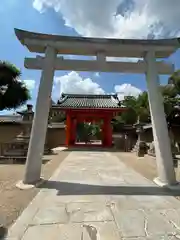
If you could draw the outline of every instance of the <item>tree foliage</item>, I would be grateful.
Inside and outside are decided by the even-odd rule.
[[[174,72],[170,77],[168,81],[168,84],[174,84],[175,87],[178,93],[179,96],[180,94],[180,70],[178,70]]]
[[[89,136],[91,133],[91,126],[89,124],[85,123],[81,122],[83,123],[78,123],[77,126],[77,136],[78,140],[84,142],[88,142]]]
[[[116,129],[118,124],[122,125],[122,123],[127,124],[134,124],[139,120],[140,122],[147,123],[151,121],[150,116],[150,112],[148,99],[148,95],[147,91],[143,91],[138,97],[129,96],[125,97],[121,104],[128,109],[124,112],[118,116],[114,119],[113,124]],[[172,74],[173,75],[169,77],[168,82],[166,85],[161,85],[160,88],[163,98],[164,107],[166,118],[168,118],[174,110],[175,106],[180,105],[180,69]]]
[[[144,92],[137,97],[138,98],[131,96],[126,96],[122,102],[122,105],[126,107],[127,110],[123,112],[123,113],[116,117],[116,121],[113,123],[117,125],[119,123],[130,124],[134,124],[136,123],[138,119],[142,122],[149,122],[150,118],[149,119],[150,114],[149,110],[148,97],[147,92]]]
[[[21,74],[20,70],[16,68],[17,67],[12,64],[7,62],[0,61],[0,110],[9,109],[15,108],[13,109],[15,109],[25,104],[27,102],[26,101],[30,99],[30,95],[29,91],[26,86],[23,82],[18,79],[21,75]]]
[[[127,109],[128,110],[124,112],[120,115],[116,117],[117,122],[116,122],[118,125],[118,121],[119,122],[127,124],[132,124],[137,121],[137,116],[138,118],[137,111],[137,99],[135,97],[131,96],[128,96],[122,101],[122,105],[126,107]]]
[[[77,126],[77,135],[79,140],[83,142],[86,142],[91,138],[89,137],[96,136],[97,139],[100,139],[101,138],[101,134],[100,127],[98,124],[88,123],[79,123]]]

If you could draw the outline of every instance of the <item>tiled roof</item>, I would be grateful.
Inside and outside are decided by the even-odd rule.
[[[94,95],[90,94],[86,95],[80,94],[64,94],[61,96],[63,96],[58,102],[57,106],[55,107],[66,108],[98,108],[96,109],[101,108],[120,108],[120,103],[117,97],[117,95]]]

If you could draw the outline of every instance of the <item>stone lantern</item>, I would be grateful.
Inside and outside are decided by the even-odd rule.
[[[133,150],[135,153],[136,151],[137,156],[139,157],[143,157],[147,152],[148,148],[146,143],[143,139],[143,135],[144,131],[143,126],[145,125],[142,123],[140,123],[139,118],[137,124],[134,125],[136,129],[136,134],[137,132],[138,138],[136,144]]]

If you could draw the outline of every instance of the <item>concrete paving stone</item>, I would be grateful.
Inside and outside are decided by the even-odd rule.
[[[58,177],[62,179],[60,180],[65,180],[62,178],[68,179],[66,180],[71,179],[75,176],[76,178],[80,178],[81,179],[83,177],[85,177],[86,180],[87,177],[94,176],[92,177],[98,176],[97,172],[92,170],[81,170],[81,168],[76,168],[78,169],[72,168],[73,169],[68,168],[68,169],[65,170],[67,171],[62,171],[60,172]]]
[[[161,214],[160,210],[154,210],[150,211],[146,211],[146,227],[147,235],[150,236],[154,236],[169,235],[173,235],[178,234],[178,233],[177,229],[173,226],[173,224],[168,221],[170,220],[168,220]]]
[[[21,215],[11,227],[8,231],[8,235],[7,238],[16,238],[20,239],[27,228],[29,224],[30,223],[37,212],[42,203],[44,202],[47,196],[47,193],[43,192],[40,191],[28,206],[22,213]]]
[[[97,185],[101,183],[101,180],[98,174],[99,173],[93,172],[91,173],[87,171],[81,171],[77,169],[77,171],[73,170],[74,171],[65,171],[60,173],[59,175],[59,179],[61,179],[61,181],[72,183],[87,184],[95,184]]]
[[[117,165],[113,163],[113,166],[107,166],[110,164],[102,165],[103,166],[97,165],[96,167],[96,171],[99,172],[105,173],[107,175],[109,172],[112,176],[114,172],[114,174],[118,177],[121,178],[123,178],[121,171],[121,168]]]
[[[71,184],[75,184],[69,187],[71,187],[70,189],[71,191],[72,187],[77,187],[77,188],[81,187],[90,186],[101,186],[102,184],[101,185],[102,181],[101,180],[96,178],[97,177],[90,176],[92,177],[82,178],[84,177],[79,177],[79,180],[78,177],[73,179],[74,178],[69,179],[71,178],[67,179],[63,179],[62,182],[65,182]],[[68,190],[68,186],[66,189],[66,192],[68,192],[69,195],[71,193],[67,191]],[[59,190],[60,191],[62,191],[61,187]],[[73,194],[75,194],[74,191],[73,189]]]
[[[83,235],[81,240],[115,240],[119,240],[121,239],[116,226],[114,222],[103,222],[105,223],[97,222],[93,222],[91,223],[85,223],[83,226]],[[72,239],[74,240],[76,238]]]
[[[127,200],[125,199],[129,196],[125,195],[123,195],[115,194],[117,195],[113,194],[115,195],[110,195],[110,201],[113,205],[114,204],[119,201],[123,201],[123,202]]]
[[[23,240],[33,240],[31,239],[37,240],[41,239],[46,240],[50,240],[48,239],[55,240],[53,239],[60,240],[96,240],[100,239],[107,240],[120,240],[119,234],[117,230],[116,226],[113,222],[99,223],[95,222],[97,223],[91,222],[93,223],[81,224],[76,224],[54,225],[46,225],[32,226],[28,228],[22,239]]]
[[[151,187],[156,187],[153,183],[136,172],[127,166],[111,153],[105,152],[74,151],[70,153],[66,159],[62,163],[50,180],[51,184],[50,189],[47,187],[41,190],[37,201],[33,201],[10,229],[7,239],[11,240],[48,239],[72,240],[76,239],[83,240],[118,240],[122,239],[127,240],[160,240],[158,239],[171,240],[180,239],[179,226],[180,222],[179,218],[180,214],[180,202],[173,197],[165,196],[159,196],[149,195],[138,195],[138,188]],[[117,186],[118,184],[119,188],[106,188],[104,186]],[[131,191],[131,186],[136,187],[136,189]]]
[[[148,238],[144,237],[131,237],[133,238],[129,237],[131,238],[127,237],[129,238],[122,238],[122,240],[148,240]]]
[[[147,240],[176,240],[180,239],[180,237],[179,239],[177,235],[177,237],[175,236],[174,236],[170,235],[172,236],[168,235],[170,236],[166,235],[161,235],[163,236],[158,236],[148,237]]]
[[[51,240],[49,239],[54,240],[58,239],[59,233],[59,225],[53,224],[51,225],[46,225],[30,226],[25,233],[21,240]]]
[[[112,196],[111,199],[111,205],[113,208],[114,204],[116,208],[120,210],[135,210],[140,209],[140,205],[138,201],[134,200],[131,196],[120,195],[122,196]]]
[[[107,196],[101,195],[61,195],[63,196],[59,195],[55,195],[57,196],[52,196],[46,199],[46,201],[51,203],[51,202],[68,203],[77,202],[84,203],[95,202],[93,201],[97,202],[101,202],[104,203],[105,201],[105,203],[110,201],[111,197],[112,196],[105,195]]]
[[[71,223],[72,222],[87,222],[106,221],[113,221],[113,217],[109,207],[107,204],[103,204],[99,202],[93,202],[91,203],[71,203],[67,204],[67,213],[69,214]]]
[[[128,170],[128,172],[123,174],[123,177],[126,182],[131,184],[132,186],[135,185],[140,186],[138,187],[145,186],[156,186],[155,184],[150,181],[146,178],[142,176],[137,173],[136,178],[134,178],[134,171],[129,172]]]
[[[133,179],[135,174],[136,176],[136,178],[134,179],[145,181],[147,183],[152,184],[150,185],[155,185],[152,181],[143,176],[131,168],[126,166],[125,164],[121,162],[121,168],[124,168],[123,176],[128,177],[132,177]]]
[[[165,209],[159,212],[165,217],[165,218],[173,224],[174,227],[175,225],[175,229],[176,227],[179,232],[180,230],[180,209]]]
[[[139,196],[131,196],[132,201],[134,201],[134,199],[137,203],[138,201],[139,208],[144,209],[163,209],[170,208],[170,209],[172,208],[172,204],[170,200],[173,198],[169,199],[169,200],[161,196],[155,196],[149,195],[151,196],[145,196],[141,195]],[[179,203],[178,205],[180,206]]]
[[[76,158],[74,159],[76,159],[81,162],[82,162],[83,159],[83,161],[86,160],[92,159],[92,156],[76,156]]]
[[[31,224],[35,225],[46,224],[64,223],[66,223],[69,221],[69,217],[66,211],[66,207],[61,204],[59,204],[61,205],[52,203],[48,206],[44,206],[44,204],[38,211],[35,216],[32,220]]]
[[[68,167],[68,170],[73,170],[71,171],[81,169],[81,170],[83,169],[89,171],[87,170],[91,170],[91,171],[96,169],[96,166],[93,162],[92,164],[92,159],[91,162],[85,164],[87,165],[82,164],[84,163],[79,163],[73,164],[75,163],[70,163],[67,165],[65,166]],[[67,170],[67,168],[65,169],[66,168],[61,168],[64,170],[62,171]]]
[[[108,164],[101,165],[97,164],[96,167],[96,172],[103,172],[108,173],[109,172],[112,176],[111,172],[117,172],[114,174],[118,174],[119,177],[121,177],[121,171],[118,165],[114,165],[111,167],[108,166]]]
[[[180,200],[179,200],[172,196],[163,196],[163,199],[169,202],[169,205],[170,203],[172,207],[170,208],[179,209],[180,209]]]
[[[69,167],[72,167],[73,166],[77,168],[77,166],[93,166],[91,167],[95,166],[95,159],[92,157],[80,157],[76,158],[72,157],[74,158],[70,160],[66,162],[66,163],[63,167],[63,169],[65,165]],[[104,157],[103,159],[98,159],[98,164],[101,164],[102,165]],[[86,163],[86,164],[83,163],[87,162]],[[76,165],[77,164],[79,165]]]
[[[115,221],[117,225],[121,236],[124,237],[145,237],[146,235],[145,228],[145,215],[143,211],[139,210],[126,210],[120,209],[115,205],[116,206],[112,207],[112,211],[114,215]]]
[[[174,236],[169,236],[165,235],[167,236],[161,235],[163,236],[158,236],[148,237],[144,237],[130,238],[122,238],[122,240],[177,240],[179,239]]]
[[[118,191],[120,190],[120,186],[121,187],[123,187],[127,186],[127,183],[123,182],[115,177],[110,177],[108,178],[102,178],[101,182],[98,184],[100,185],[107,188],[107,193],[111,194],[110,193],[112,194],[110,195],[118,194],[117,190]],[[119,189],[116,189],[112,187],[118,187],[119,187]],[[111,187],[113,188],[111,190],[110,187]],[[122,193],[122,190],[121,191]]]
[[[107,186],[111,186],[112,184],[112,186],[117,185],[119,186],[123,184],[123,185],[127,183],[125,182],[124,178],[121,175],[119,171],[117,170],[109,170],[109,172],[106,168],[106,170],[98,170],[98,174],[99,176],[102,181],[103,185],[106,184]]]
[[[57,236],[56,240],[82,240],[80,239],[85,240],[87,239],[82,239],[83,231],[83,225],[81,224],[68,224],[64,225],[59,225],[58,233]]]
[[[122,238],[122,240],[149,240],[145,237],[134,237],[136,238],[132,237],[133,238],[129,237],[131,238],[127,237],[129,238]]]
[[[95,152],[97,153],[93,152],[87,152],[88,155],[93,157],[94,159],[96,157],[101,158],[102,157],[103,158],[107,156],[106,153],[100,152]]]
[[[71,182],[65,183],[64,185],[60,186],[57,195],[60,196],[68,196],[73,195],[77,196],[88,195],[110,195],[111,193],[110,189],[105,186],[104,186],[101,184],[100,183],[96,185],[91,182],[87,183],[79,181],[79,183]]]

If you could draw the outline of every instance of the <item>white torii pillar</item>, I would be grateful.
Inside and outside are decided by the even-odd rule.
[[[48,45],[45,52],[45,57],[43,65],[42,73],[40,81],[38,94],[37,98],[34,118],[32,126],[31,134],[28,151],[26,163],[24,179],[23,180],[23,184],[34,184],[40,181],[42,160],[47,129],[49,112],[50,104],[50,99],[52,90],[54,74],[54,70],[56,57],[56,50]]]
[[[150,109],[152,126],[154,139],[157,167],[158,173],[158,177],[154,180],[157,185],[164,186],[172,186],[177,184],[176,180],[171,150],[170,141],[168,133],[167,123],[166,121],[163,103],[163,100],[161,92],[160,93],[159,79],[156,62],[155,52],[153,50],[146,53],[145,60],[147,69],[146,70],[146,77]]]

